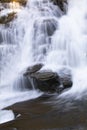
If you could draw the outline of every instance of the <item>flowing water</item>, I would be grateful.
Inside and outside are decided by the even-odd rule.
[[[87,10],[86,6],[87,4],[87,0],[69,0],[68,3],[68,10],[66,16],[58,7],[48,0],[29,0],[26,6],[20,10],[22,11],[18,11],[17,18],[7,26],[5,25],[0,25],[0,109],[2,109],[16,102],[35,98],[41,95],[43,93],[38,92],[33,87],[32,90],[27,90],[25,86],[25,82],[22,76],[21,76],[27,67],[35,63],[44,63],[45,67],[57,72],[63,67],[68,68],[72,71],[73,83],[73,84],[72,88],[68,91],[63,93],[60,97],[66,97],[70,95],[75,96],[73,97],[78,98],[84,95],[86,95],[87,87],[86,72],[87,74],[87,24],[86,26],[87,18]]]

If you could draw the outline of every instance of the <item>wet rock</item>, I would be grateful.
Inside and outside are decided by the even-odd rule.
[[[67,8],[66,10],[67,0],[50,0],[56,5],[58,5],[63,12],[66,13],[66,12]]]
[[[60,81],[59,77],[56,73],[49,71],[42,71],[35,73],[30,76],[34,79],[33,80],[35,87],[36,88],[44,92],[60,92]]]
[[[57,21],[54,19],[47,19],[43,21],[44,25],[43,23],[43,28],[47,30],[45,30],[45,33],[46,31],[48,36],[52,36],[54,33],[57,27]]]
[[[39,90],[44,92],[48,92],[55,93],[53,92],[61,93],[64,89],[68,89],[68,88],[72,87],[73,82],[72,81],[72,77],[71,70],[66,68],[62,68],[58,73],[54,72],[53,72],[50,70],[41,70],[41,69],[43,66],[43,64],[37,64],[35,65],[34,65],[28,68],[24,74],[25,78],[26,76],[27,78],[31,83],[31,84],[35,89],[39,89]]]
[[[28,68],[27,69],[25,73],[24,74],[25,76],[30,75],[40,70],[43,66],[43,64],[41,62],[40,64],[36,64],[32,66],[31,66]]]
[[[15,12],[11,12],[13,13],[10,13],[6,15],[0,17],[0,24],[6,24],[10,22],[16,17],[16,13]]]
[[[51,41],[51,37],[55,32],[57,28],[58,24],[57,20],[53,18],[48,18],[44,19],[38,19],[40,20],[36,19],[34,25],[34,31],[33,40],[34,38],[33,47],[33,51],[34,53],[33,54],[35,59],[38,59],[38,61],[42,61],[45,57],[47,53],[49,48],[50,48]]]
[[[73,83],[72,81],[72,77],[71,70],[66,68],[64,68],[60,70],[58,74],[59,74],[61,84],[62,83],[64,87],[64,89],[72,87]]]
[[[57,27],[57,21],[56,20],[52,18],[47,18],[49,19],[44,19],[43,21],[42,18],[40,22],[40,20],[36,20],[34,25],[35,31],[34,37],[35,36],[36,37],[38,32],[39,32],[40,29],[42,34],[44,33],[48,36],[52,36],[54,33]]]
[[[49,70],[45,70],[41,71],[41,69],[43,66],[43,64],[36,64],[36,65],[29,67],[25,73],[24,72],[24,76],[27,76],[28,78],[28,79],[34,87],[35,89],[39,89],[40,91],[47,92],[58,92],[58,93],[62,91],[63,89],[63,87],[61,87],[60,79],[57,73],[53,72]]]

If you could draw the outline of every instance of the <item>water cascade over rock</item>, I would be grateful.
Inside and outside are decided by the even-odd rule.
[[[46,91],[52,90],[57,92],[63,90],[72,86],[73,87],[62,95],[71,94],[84,92],[87,88],[86,73],[87,69],[86,64],[87,66],[87,34],[86,25],[87,17],[86,19],[87,11],[86,6],[87,0],[80,1],[78,0],[68,0],[68,11],[66,15],[62,7],[62,9],[51,1],[49,0],[29,0],[26,5],[26,7],[23,7],[17,14],[16,18],[8,24],[1,24],[0,27],[0,105],[0,109],[17,102],[29,99],[35,98],[41,95],[44,90],[41,86],[43,85]],[[34,68],[34,65],[36,65],[39,67]],[[32,65],[33,69],[30,69]],[[42,91],[38,91],[38,89],[41,90]],[[81,8],[81,10],[78,9]]]

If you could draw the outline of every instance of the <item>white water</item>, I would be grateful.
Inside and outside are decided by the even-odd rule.
[[[48,68],[54,70],[52,71],[57,71],[61,68],[64,67],[68,68],[72,70],[73,80],[73,85],[72,89],[65,93],[64,94],[64,95],[69,94],[75,94],[75,96],[81,95],[85,90],[86,93],[87,89],[87,82],[86,77],[87,69],[86,64],[87,66],[87,24],[86,26],[87,18],[86,20],[87,15],[87,11],[86,7],[87,3],[87,0],[69,0],[69,4],[68,11],[67,15],[63,15],[63,12],[56,6],[47,0],[42,1],[42,0],[30,0],[27,4],[26,8],[21,8],[23,9],[19,12],[16,20],[10,24],[9,28],[5,26],[0,26],[0,37],[1,41],[0,42],[3,45],[0,45],[0,60],[1,58],[0,67],[0,109],[1,109],[14,103],[17,102],[29,99],[35,98],[41,95],[41,93],[40,93],[35,90],[27,90],[23,80],[23,78],[21,84],[20,83],[21,76],[26,67],[30,65],[35,63],[42,62],[45,64],[45,68]]]
[[[15,119],[14,113],[10,110],[0,110],[0,124],[10,121]]]

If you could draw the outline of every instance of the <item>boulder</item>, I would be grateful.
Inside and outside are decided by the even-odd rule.
[[[60,92],[60,81],[59,77],[56,73],[49,71],[42,71],[35,73],[30,76],[34,79],[33,80],[35,88],[40,90],[44,92]]]
[[[66,68],[59,69],[61,70],[57,73],[56,72],[52,72],[51,70],[41,70],[41,69],[43,66],[43,64],[36,64],[34,65],[29,67],[24,74],[24,76],[27,76],[27,78],[31,84],[32,86],[32,88],[39,89],[40,91],[53,93],[55,92],[60,93],[65,89],[67,89],[71,87],[73,83],[72,82],[72,77],[71,70]]]

